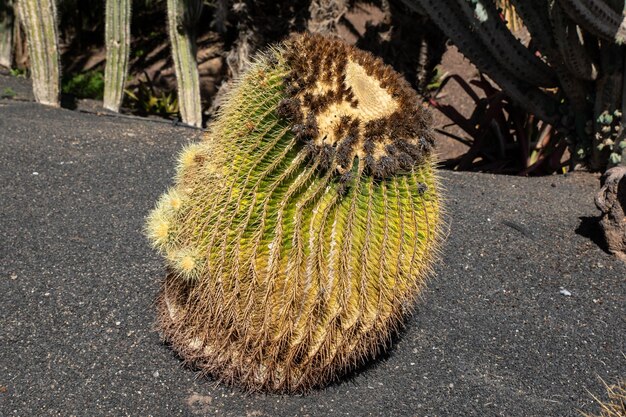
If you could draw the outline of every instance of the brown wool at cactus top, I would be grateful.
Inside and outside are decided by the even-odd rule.
[[[178,354],[187,362],[211,378],[252,391],[298,393],[327,385],[374,358],[388,347],[424,285],[441,241],[441,198],[432,147],[429,115],[405,81],[378,58],[335,40],[313,35],[296,35],[258,57],[237,82],[203,141],[189,146],[180,153],[174,187],[163,195],[148,217],[146,231],[153,244],[167,262],[168,272],[158,299],[160,332]]]
[[[288,99],[281,102],[279,112],[293,121],[298,137],[306,142],[333,169],[342,174],[349,171],[356,156],[364,161],[366,169],[373,175],[383,177],[410,170],[432,152],[433,140],[429,127],[430,119],[415,92],[401,76],[375,56],[335,40],[318,35],[297,35],[287,41],[285,59],[292,72],[286,79]]]

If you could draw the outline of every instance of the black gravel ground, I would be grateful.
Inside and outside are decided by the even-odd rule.
[[[388,356],[346,380],[306,396],[251,395],[198,378],[160,340],[154,329],[155,311],[153,302],[164,271],[163,262],[142,236],[144,216],[171,181],[175,154],[185,142],[200,138],[197,131],[160,123],[114,118],[40,106],[31,102],[3,99],[0,104],[0,416],[167,416],[190,415],[258,416],[574,416],[597,409],[587,390],[604,395],[599,377],[612,382],[626,372],[626,267],[596,245],[593,195],[599,180],[588,173],[533,179],[478,174],[442,172],[448,201],[449,235],[437,271],[400,340]]]

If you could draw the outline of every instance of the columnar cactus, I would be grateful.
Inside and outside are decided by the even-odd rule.
[[[0,66],[3,66],[10,69],[12,65],[12,56],[14,23],[13,0],[7,0],[2,4],[0,6]]]
[[[184,359],[214,377],[252,391],[299,392],[328,383],[376,355],[389,343],[423,286],[440,243],[441,213],[440,189],[435,171],[429,115],[405,80],[373,55],[319,35],[297,35],[257,58],[234,87],[203,141],[187,147],[180,155],[174,187],[163,195],[147,219],[147,232],[154,246],[166,257],[169,271],[158,300],[160,329],[164,337]]]
[[[617,164],[626,164],[621,158],[620,152],[609,152],[603,125],[597,122],[604,113],[626,113],[626,97],[624,93],[625,59],[626,22],[624,15],[624,0],[510,0],[532,37],[533,49],[526,47],[508,30],[497,9],[496,2],[483,0],[401,0],[408,6],[429,16],[472,62],[495,81],[519,104],[543,120],[556,126],[566,137],[571,146],[571,152],[594,169],[600,169]],[[545,89],[557,85],[559,89]],[[540,59],[535,48],[542,54]],[[619,139],[623,142],[624,134]]]
[[[19,15],[26,32],[34,96],[39,103],[59,107],[60,77],[57,26],[56,21],[56,6],[54,0],[18,0]]]
[[[177,83],[178,101],[183,122],[191,126],[202,127],[202,115],[199,79],[196,57],[196,24],[201,12],[203,4],[202,0],[167,0],[168,24]]]
[[[105,75],[104,100],[103,106],[107,109],[118,113],[122,101],[125,82],[127,73],[130,47],[130,34],[131,4],[131,0],[106,0],[105,31],[106,60]]]

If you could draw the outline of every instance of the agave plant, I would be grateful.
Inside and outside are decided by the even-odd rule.
[[[626,160],[623,146],[609,146],[610,134],[605,128],[603,114],[624,114],[626,99],[624,92],[624,68],[626,56],[623,43],[626,38],[626,24],[623,16],[624,0],[510,0],[532,37],[531,47],[527,47],[519,41],[507,27],[494,2],[489,0],[402,0],[405,4],[428,15],[475,65],[500,85],[513,100],[546,122],[558,127],[562,134],[569,138],[571,151],[594,169],[600,169]],[[620,133],[620,143],[624,135]]]
[[[185,148],[180,155],[174,187],[162,196],[147,220],[147,232],[154,246],[166,257],[169,272],[159,297],[159,323],[163,336],[185,360],[214,377],[252,391],[299,392],[328,383],[380,352],[403,322],[431,267],[440,239],[441,212],[440,189],[434,167],[429,116],[415,93],[399,75],[368,53],[318,35],[297,35],[258,57],[236,83],[203,141]]]

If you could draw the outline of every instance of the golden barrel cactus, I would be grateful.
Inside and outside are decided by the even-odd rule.
[[[154,245],[166,258],[169,270],[158,299],[159,326],[163,336],[186,361],[215,378],[253,391],[300,392],[329,383],[375,355],[388,344],[422,287],[440,242],[441,208],[428,115],[404,79],[376,57],[335,40],[313,35],[294,35],[278,47],[258,56],[247,72],[241,76],[203,141],[185,148],[180,155],[174,187],[162,196],[147,220],[147,232]]]

